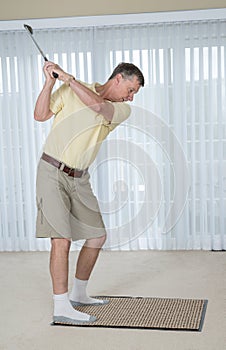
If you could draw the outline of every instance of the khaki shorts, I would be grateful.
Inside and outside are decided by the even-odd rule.
[[[36,194],[37,211],[36,230],[36,237],[41,238],[65,238],[74,240],[97,238],[106,234],[105,227],[102,218],[97,200],[93,193],[89,180],[90,176],[88,172],[84,174],[81,178],[74,178],[69,176],[52,165],[41,159],[39,163],[37,171]]]

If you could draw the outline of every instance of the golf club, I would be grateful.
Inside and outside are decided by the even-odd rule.
[[[45,61],[48,61],[47,57],[46,57],[41,49],[35,40],[33,36],[33,30],[31,26],[24,24],[24,28],[26,29],[34,43],[38,49]],[[54,78],[58,78],[58,74],[54,72],[53,71],[53,76]]]

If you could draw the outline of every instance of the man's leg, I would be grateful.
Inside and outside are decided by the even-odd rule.
[[[69,300],[68,295],[68,260],[70,247],[71,243],[69,240],[62,238],[54,238],[50,240],[52,244],[50,256],[50,272],[52,280],[53,289],[54,297],[54,311],[53,320],[60,322],[71,322],[69,323],[78,322],[91,322],[96,320],[93,317],[89,315],[75,310],[72,306]]]
[[[71,243],[69,240],[62,238],[52,238],[51,241],[50,265],[50,272],[52,280],[53,289],[53,293],[56,294],[62,294],[67,292],[68,290],[68,260],[70,247]]]
[[[102,300],[91,298],[88,296],[86,290],[89,278],[97,260],[100,251],[106,239],[106,235],[98,238],[86,240],[86,241],[81,250],[78,258],[75,276],[73,287],[70,295],[70,299],[73,305],[86,304],[104,304],[107,302]]]
[[[106,235],[104,235],[104,236],[92,239],[86,240],[86,241],[81,250],[77,261],[77,264],[75,276],[76,277],[81,280],[88,280],[94,267],[94,266],[99,255],[99,253],[106,240]]]

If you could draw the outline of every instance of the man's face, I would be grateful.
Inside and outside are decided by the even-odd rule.
[[[114,101],[117,102],[129,101],[133,101],[134,94],[135,94],[139,91],[140,85],[140,83],[137,77],[135,76],[134,75],[131,79],[127,79],[123,78],[121,74],[118,74],[117,78],[116,76],[116,81],[114,95]]]

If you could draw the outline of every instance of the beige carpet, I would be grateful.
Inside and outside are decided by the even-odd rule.
[[[165,298],[133,297],[124,297],[102,296],[101,299],[109,299],[109,304],[102,306],[77,306],[75,309],[97,317],[97,320],[93,323],[74,325],[72,326],[91,327],[127,328],[148,329],[177,330],[190,331],[201,331],[204,320],[207,304],[206,300],[193,299]],[[72,325],[57,322],[52,325]]]

